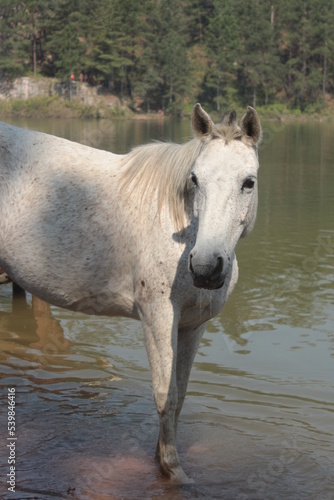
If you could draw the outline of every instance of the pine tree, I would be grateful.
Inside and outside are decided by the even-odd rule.
[[[46,24],[46,47],[51,57],[55,75],[63,79],[69,78],[71,74],[77,75],[81,72],[84,54],[84,46],[82,42],[83,32],[83,18],[80,9],[80,0],[59,0],[50,6],[50,10]]]
[[[214,96],[212,96],[216,103],[216,107],[217,111],[230,106],[231,102],[235,100],[236,81],[238,60],[238,54],[240,50],[240,34],[236,14],[229,0],[214,0],[213,5],[214,9],[210,20],[205,39],[206,41],[207,51],[210,61],[209,70],[207,75],[206,86],[214,91]]]
[[[309,24],[308,28],[309,38],[309,47],[307,81],[307,98],[312,102],[318,102],[322,100],[323,104],[325,103],[326,91],[328,76],[328,72],[333,62],[333,58],[334,40],[333,36],[334,32],[334,6],[332,0],[309,0]]]
[[[187,0],[183,2],[184,6],[184,10],[186,18],[186,30],[189,41],[191,46],[205,43],[206,33],[211,19],[214,14],[214,0]]]
[[[270,89],[275,88],[277,90],[281,68],[277,48],[274,17],[275,7],[273,3],[271,4],[265,0],[255,0],[255,1],[237,5],[238,18],[241,24],[241,50],[239,58],[239,84],[242,91],[244,104],[250,103],[255,107],[257,103],[257,99],[259,95],[264,94],[264,103],[268,102]]]
[[[125,89],[129,81],[129,74],[130,70],[133,65],[133,32],[136,21],[136,10],[131,10],[130,0],[125,0],[121,3],[116,0],[94,0],[85,3],[85,7],[83,10],[86,21],[84,29],[85,50],[84,65],[84,69],[89,76],[91,81],[98,80],[102,80],[109,90],[118,91],[122,97]]]
[[[189,75],[189,64],[187,53],[186,20],[181,4],[178,0],[161,0],[158,4],[158,15],[157,19],[158,37],[158,55],[161,68],[163,104],[162,106],[174,114],[183,115],[184,103]]]
[[[30,62],[30,66],[33,72],[34,76],[36,76],[37,72],[42,70],[45,59],[45,25],[50,14],[50,7],[53,3],[52,0],[25,0],[25,22],[24,29],[26,34],[26,38],[30,41],[30,52],[29,56]]]
[[[161,89],[163,81],[161,74],[161,67],[159,57],[159,35],[157,27],[157,21],[159,17],[159,13],[157,4],[155,0],[145,1],[145,3],[140,14],[140,26],[137,34],[135,48],[135,62],[133,68],[133,82],[134,95],[139,102],[143,100],[143,105],[147,112],[151,112],[151,107],[157,109],[162,107],[161,96]]]
[[[0,73],[6,77],[11,78],[25,74],[29,68],[29,52],[30,44],[25,30],[27,15],[24,1],[14,3],[10,0],[0,0]]]
[[[281,0],[280,5],[280,37],[281,55],[285,70],[284,81],[287,97],[295,105],[303,109],[307,100],[307,86],[308,82],[310,50],[310,30],[311,22],[308,0],[294,0],[293,2],[286,0]]]

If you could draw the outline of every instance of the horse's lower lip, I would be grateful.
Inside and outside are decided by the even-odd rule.
[[[193,277],[193,283],[195,287],[200,288],[211,290],[219,289],[222,288],[225,282],[225,278],[221,281],[217,283],[218,282],[213,282],[209,280],[201,279],[196,279],[196,277]]]

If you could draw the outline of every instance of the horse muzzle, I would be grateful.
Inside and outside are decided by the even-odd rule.
[[[207,264],[197,263],[192,253],[189,258],[189,270],[192,277],[194,286],[211,290],[220,288],[225,284],[226,273],[223,272],[224,268],[224,259],[220,256],[216,257],[216,260],[211,264]]]

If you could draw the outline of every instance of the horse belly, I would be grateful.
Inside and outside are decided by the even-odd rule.
[[[57,223],[44,230],[44,234],[39,236],[37,224],[24,227],[18,222],[15,229],[2,240],[0,234],[0,265],[4,268],[0,278],[5,278],[5,273],[24,289],[45,301],[57,306],[90,314],[136,316],[134,305],[132,279],[127,271],[126,266],[120,259],[121,252],[112,252],[110,245],[105,245],[102,238],[95,237],[97,242],[94,246],[87,236],[85,245],[84,238],[68,238],[57,230]],[[48,231],[48,237],[44,236]]]
[[[131,288],[125,275],[120,280],[107,275],[106,269],[99,275],[98,270],[90,272],[86,269],[74,269],[67,265],[58,264],[46,272],[42,262],[27,257],[27,262],[13,258],[7,268],[12,279],[24,289],[43,300],[53,305],[74,311],[90,315],[123,316],[137,319],[138,317]],[[8,274],[0,267],[0,283],[10,281]]]
[[[111,284],[110,288],[95,294],[88,294],[76,301],[70,304],[67,308],[74,311],[90,315],[117,316],[127,317],[135,319],[139,319],[137,310],[133,296],[133,294],[124,289],[123,291],[116,291],[113,289],[118,287]]]

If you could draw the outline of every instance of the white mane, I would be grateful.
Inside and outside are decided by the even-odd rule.
[[[174,223],[176,228],[182,228],[184,224],[184,220],[186,197],[186,187],[188,178],[194,163],[202,151],[205,144],[196,138],[182,145],[171,143],[155,143],[142,146],[136,148],[125,157],[123,161],[124,169],[122,173],[121,184],[122,189],[126,190],[130,193],[136,190],[140,190],[142,203],[145,194],[145,201],[152,202],[154,195],[157,194],[158,206],[158,210],[160,215],[163,205],[167,202],[169,206],[170,215]]]

